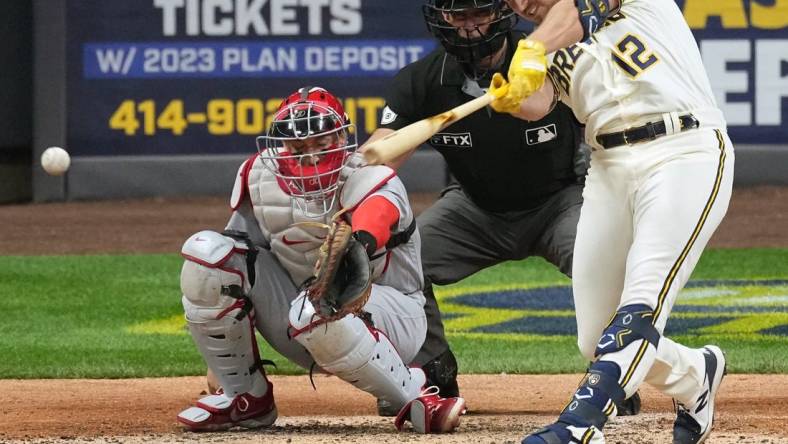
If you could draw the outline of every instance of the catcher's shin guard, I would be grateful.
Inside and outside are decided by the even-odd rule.
[[[250,287],[247,268],[248,247],[232,238],[210,231],[202,231],[190,237],[183,246],[182,253],[186,260],[181,271],[182,300],[190,333],[200,352],[228,397],[232,397],[245,393],[261,396],[267,389],[267,383],[261,366],[254,334],[254,309],[246,294]]]
[[[316,313],[312,305],[302,294],[292,303],[290,314],[291,336],[308,350],[317,364],[326,371],[377,397],[386,401],[399,408],[418,396],[426,379],[424,373],[419,369],[411,369],[406,366],[394,346],[382,332],[370,327],[361,319],[353,315],[348,315],[341,319],[325,323]]]

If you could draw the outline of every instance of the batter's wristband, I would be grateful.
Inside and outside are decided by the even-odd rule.
[[[581,24],[583,31],[583,36],[582,41],[587,41],[594,32],[602,26],[610,14],[609,0],[574,0],[577,7]]]

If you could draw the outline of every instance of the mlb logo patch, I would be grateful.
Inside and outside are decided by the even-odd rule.
[[[465,133],[438,133],[432,136],[429,141],[430,144],[436,147],[470,148],[472,145],[471,133],[467,132]]]
[[[544,126],[530,129],[526,130],[526,141],[527,145],[534,145],[550,141],[557,137],[557,130],[555,124],[551,124]]]

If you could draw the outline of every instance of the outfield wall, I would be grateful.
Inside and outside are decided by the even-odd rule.
[[[363,2],[359,0],[336,0],[328,3],[273,0],[265,2],[156,0],[87,2],[83,0],[34,0],[33,199],[39,201],[227,193],[240,162],[255,150],[254,135],[261,133],[282,95],[302,85],[319,83],[342,96],[362,142],[376,127],[387,81],[399,68],[429,52],[436,44],[425,30],[417,2],[406,8],[398,2]],[[788,60],[788,7],[784,1],[767,7],[751,0],[734,0],[721,4],[700,0],[678,1],[699,43],[717,100],[730,123],[730,135],[737,145],[736,186],[788,183],[788,79],[782,67]],[[411,191],[437,191],[448,180],[443,162],[434,151],[419,152],[401,172]],[[66,178],[47,177],[37,164],[42,150],[51,145],[64,146],[72,155],[72,167]]]

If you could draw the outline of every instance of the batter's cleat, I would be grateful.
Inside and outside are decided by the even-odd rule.
[[[187,409],[178,414],[177,419],[187,431],[197,432],[220,431],[229,429],[233,427],[240,427],[251,429],[269,426],[274,423],[278,415],[273,394],[273,387],[270,381],[267,381],[268,389],[265,395],[258,398],[248,393],[244,393],[233,398],[229,398],[223,394],[211,395],[200,399],[195,406]]]
[[[706,372],[703,389],[701,394],[692,405],[686,406],[678,403],[677,410],[677,417],[674,423],[673,444],[699,444],[704,442],[710,434],[715,412],[714,408],[715,398],[723,378],[726,373],[726,362],[724,354],[718,346],[708,345],[703,348],[706,367]]]
[[[395,425],[398,431],[402,431],[405,420],[410,420],[416,433],[428,434],[450,433],[460,424],[460,418],[466,411],[464,399],[460,397],[442,398],[438,395],[438,387],[432,386],[422,391],[419,397],[411,401],[402,408],[395,419]]]
[[[641,407],[641,399],[639,393],[635,392],[632,396],[626,399],[621,405],[617,405],[617,416],[633,416],[639,414]]]
[[[577,426],[562,422],[558,422],[549,425],[524,438],[521,442],[523,444],[570,444],[574,443],[593,444],[605,444],[605,440],[602,431],[594,426]]]

